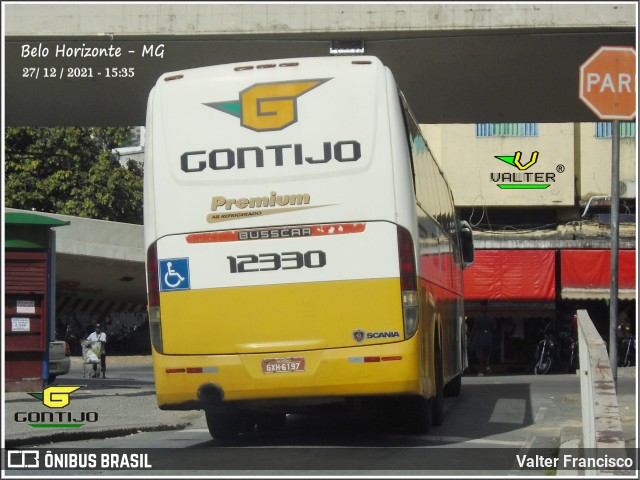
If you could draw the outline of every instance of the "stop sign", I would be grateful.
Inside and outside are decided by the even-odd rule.
[[[602,120],[634,120],[636,113],[636,53],[634,47],[620,47],[602,46],[580,66],[579,98]]]

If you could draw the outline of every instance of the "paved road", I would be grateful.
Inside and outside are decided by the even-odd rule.
[[[285,431],[268,434],[253,432],[229,443],[211,439],[202,414],[198,412],[164,412],[156,409],[150,365],[125,364],[119,367],[112,364],[107,380],[88,380],[71,373],[64,384],[87,384],[71,405],[76,409],[95,408],[100,411],[100,425],[90,425],[83,440],[80,432],[59,436],[53,445],[31,438],[28,444],[46,448],[96,448],[102,451],[117,448],[171,448],[174,454],[165,458],[165,467],[177,475],[202,471],[220,474],[319,474],[327,474],[327,469],[341,472],[356,471],[360,474],[424,474],[443,462],[447,465],[446,475],[486,475],[523,474],[514,467],[517,452],[538,451],[557,451],[564,431],[571,428],[579,432],[581,425],[580,391],[578,375],[464,377],[462,394],[458,398],[446,399],[446,417],[443,426],[432,428],[428,435],[413,436],[399,435],[385,423],[383,417],[353,417],[342,414],[326,416],[289,416]],[[619,399],[626,438],[635,442],[635,368],[619,370]],[[13,442],[20,442],[20,433],[9,411],[6,422]],[[14,398],[5,404],[24,409],[26,400]],[[36,410],[37,402],[27,406]],[[182,457],[182,467],[175,463]]]

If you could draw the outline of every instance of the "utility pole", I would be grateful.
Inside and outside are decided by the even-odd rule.
[[[601,46],[580,66],[579,83],[579,97],[592,112],[602,121],[612,120],[611,216],[611,257],[609,343],[609,357],[613,379],[617,390],[617,325],[618,295],[619,203],[620,120],[633,121],[636,116],[636,55],[635,48],[628,46]]]
[[[611,232],[611,257],[610,302],[609,348],[609,356],[614,384],[617,391],[617,328],[618,294],[619,248],[619,175],[620,149],[619,120],[612,120],[612,151],[611,196],[610,216]]]

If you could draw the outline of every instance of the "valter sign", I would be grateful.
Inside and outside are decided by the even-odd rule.
[[[636,53],[634,48],[628,47],[602,46],[580,66],[579,97],[601,120],[633,120],[636,115]]]

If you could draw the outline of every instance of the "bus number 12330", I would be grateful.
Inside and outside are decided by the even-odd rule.
[[[230,273],[238,273],[266,271],[301,269],[302,267],[311,268],[323,268],[326,264],[326,253],[320,250],[313,250],[305,253],[299,252],[267,253],[256,255],[248,255],[228,256]]]

